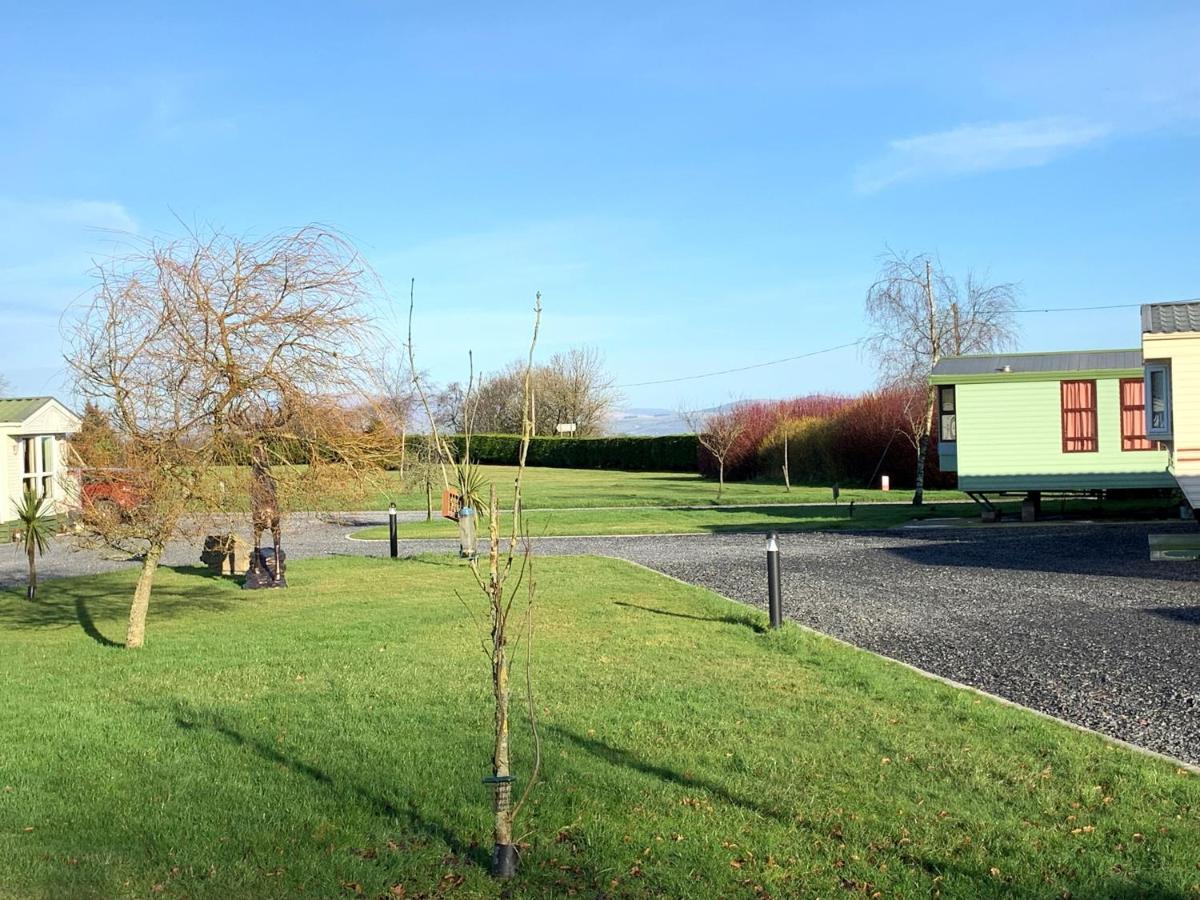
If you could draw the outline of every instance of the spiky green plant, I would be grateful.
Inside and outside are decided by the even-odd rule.
[[[487,482],[485,474],[476,462],[468,459],[455,463],[455,471],[456,485],[461,497],[461,504],[479,510],[483,510],[485,514],[489,514],[484,497],[484,492]]]
[[[39,495],[31,490],[25,489],[21,500],[17,505],[17,517],[20,523],[21,543],[27,555],[29,571],[27,599],[31,601],[35,599],[37,584],[35,555],[44,555],[56,528],[55,518],[49,513],[49,502],[47,498]]]

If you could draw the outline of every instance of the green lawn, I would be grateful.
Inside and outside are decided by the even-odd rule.
[[[938,502],[915,508],[908,504],[865,503],[857,504],[852,516],[848,504],[816,506],[770,506],[731,508],[670,509],[633,507],[621,509],[530,510],[525,513],[526,527],[532,536],[615,535],[787,531],[891,528],[915,520],[942,518],[979,519],[980,507],[972,502]],[[1175,500],[1107,501],[1075,500],[1044,503],[1043,514],[1095,519],[1127,519],[1160,518],[1177,510]],[[400,539],[453,538],[458,535],[456,523],[436,515],[432,521],[402,522],[397,526]],[[364,540],[387,540],[388,525],[360,529],[351,536]],[[998,503],[1008,521],[1019,520],[1020,502]],[[506,534],[511,516],[501,513],[502,532]]]
[[[969,503],[930,505],[918,510],[908,505],[860,504],[851,518],[848,504],[821,506],[779,506],[703,509],[663,509],[647,508],[568,510],[535,510],[525,513],[525,525],[533,536],[547,536],[696,533],[786,531],[850,528],[875,529],[892,527],[914,519],[941,516],[979,517],[978,506]],[[433,521],[403,522],[398,525],[398,535],[403,539],[457,537],[457,523],[436,516]],[[354,538],[370,540],[388,539],[388,525],[370,527],[354,533]],[[501,516],[502,528],[507,529],[511,516],[505,514]]]
[[[537,560],[540,602],[533,662],[545,773],[519,831],[525,846],[520,877],[506,896],[661,897],[803,896],[966,897],[1183,897],[1200,892],[1200,777],[793,628],[765,635],[761,614],[626,564],[592,558]],[[296,562],[286,592],[242,593],[233,582],[188,571],[165,572],[151,609],[147,647],[134,654],[117,649],[132,572],[45,583],[41,602],[28,605],[16,590],[0,596],[0,897],[499,896],[485,873],[488,834],[489,687],[487,663],[457,592],[474,600],[467,571],[443,556],[412,560],[342,559]],[[518,720],[516,771],[529,772],[529,739]]]
[[[617,506],[713,505],[716,501],[716,482],[696,474],[610,471],[582,469],[530,468],[525,473],[524,494],[527,509]],[[402,509],[425,509],[425,496],[421,484],[402,484],[397,472],[387,472],[372,484],[344,484],[339,488],[329,488],[319,496],[298,498],[300,505],[321,510],[386,509],[391,499]],[[831,486],[795,486],[787,493],[781,481],[728,482],[722,496],[722,504],[832,502]],[[890,491],[844,488],[840,494],[843,501],[911,500],[911,491]],[[509,497],[517,468],[509,466],[481,466],[488,480],[495,484],[501,498]],[[926,494],[930,502],[966,499],[958,491],[931,491]],[[439,509],[442,486],[439,473],[434,500]],[[287,470],[280,470],[281,479],[287,479]]]

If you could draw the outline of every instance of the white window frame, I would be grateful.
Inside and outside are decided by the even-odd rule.
[[[1171,440],[1173,435],[1171,372],[1169,364],[1161,363],[1151,363],[1144,366],[1144,390],[1146,437],[1153,440]],[[1154,399],[1151,387],[1153,374],[1161,374],[1164,388],[1164,416],[1163,427],[1154,428],[1152,408]]]
[[[18,443],[21,491],[23,495],[31,481],[36,495],[52,500],[56,499],[57,490],[56,485],[55,458],[57,454],[57,442],[54,435],[21,435],[17,437]],[[26,442],[32,442],[34,470],[29,472],[26,465],[28,455]],[[50,445],[52,458],[47,462],[44,451],[47,439]]]

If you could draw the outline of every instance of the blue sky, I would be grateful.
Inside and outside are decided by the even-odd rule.
[[[1009,4],[982,13],[972,4],[459,4],[79,4],[9,4],[0,46],[0,324],[7,336],[0,366],[21,393],[64,392],[59,319],[72,300],[87,290],[89,261],[120,250],[128,235],[176,234],[180,220],[256,234],[318,220],[340,228],[357,243],[399,305],[416,276],[420,361],[441,379],[462,376],[467,346],[486,370],[522,353],[534,291],[545,294],[544,353],[582,342],[598,346],[623,385],[743,365],[852,341],[865,333],[861,304],[883,248],[937,252],[950,272],[986,271],[996,280],[1020,282],[1025,307],[1105,305],[1200,296],[1200,6],[1154,3]],[[874,381],[871,360],[850,351],[720,378],[625,389],[627,406],[704,406],[733,398],[860,390]],[[1022,316],[1021,349],[1136,346],[1136,309]]]

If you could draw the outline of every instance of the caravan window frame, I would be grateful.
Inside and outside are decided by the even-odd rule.
[[[1144,366],[1144,392],[1146,437],[1153,440],[1171,440],[1173,435],[1171,370],[1168,363],[1152,363]],[[1156,375],[1161,377],[1160,383],[1163,389],[1163,424],[1158,427],[1153,426],[1154,380]]]

